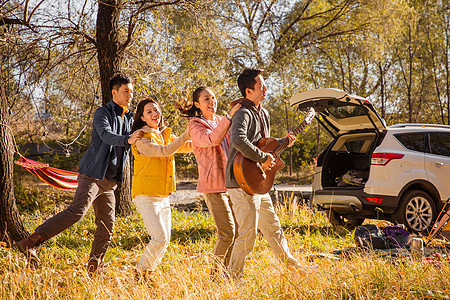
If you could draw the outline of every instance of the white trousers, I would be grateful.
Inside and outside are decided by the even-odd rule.
[[[170,242],[171,228],[171,210],[168,196],[164,198],[159,196],[137,195],[134,199],[138,210],[142,216],[143,220],[148,232],[151,237],[151,241],[146,246],[137,266],[138,270],[143,271],[147,270],[154,271],[161,262],[164,255]]]
[[[269,194],[251,196],[240,188],[228,189],[232,204],[238,227],[238,236],[235,241],[230,260],[230,268],[233,276],[240,277],[243,271],[246,257],[252,250],[255,244],[257,235],[257,229],[260,229],[264,237],[268,242],[275,256],[282,262],[288,266],[296,266],[300,265],[290,252],[286,239],[282,231],[280,223],[272,204]]]

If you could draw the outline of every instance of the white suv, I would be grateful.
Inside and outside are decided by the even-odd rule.
[[[430,229],[445,201],[450,200],[450,126],[426,124],[400,124],[386,127],[384,120],[379,116],[369,101],[361,97],[347,94],[343,91],[335,89],[318,89],[295,94],[290,100],[290,104],[302,110],[312,107],[316,110],[316,119],[335,139],[320,153],[317,159],[316,173],[312,187],[312,200],[314,205],[325,211],[332,225],[350,228],[362,224],[365,218],[383,219],[401,223],[414,232],[422,232]]]

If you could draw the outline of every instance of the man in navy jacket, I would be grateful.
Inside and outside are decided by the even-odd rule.
[[[117,183],[122,181],[124,166],[130,150],[130,145],[140,138],[140,133],[130,133],[133,120],[133,114],[127,110],[133,98],[133,85],[131,77],[121,74],[117,74],[111,78],[109,83],[113,99],[105,105],[97,109],[94,115],[92,135],[89,147],[81,159],[79,168],[78,185],[74,198],[70,206],[52,217],[36,228],[34,233],[16,244],[19,250],[34,262],[40,262],[35,249],[46,240],[58,234],[80,220],[86,213],[91,205],[94,207],[96,228],[88,265],[89,274],[95,273],[102,262],[107,249],[110,243],[115,219],[115,198],[114,191],[117,187]]]

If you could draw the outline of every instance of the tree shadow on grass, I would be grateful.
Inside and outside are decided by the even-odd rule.
[[[186,246],[201,240],[204,240],[207,244],[216,234],[216,229],[197,227],[198,228],[180,229],[172,228],[171,233],[171,242]],[[151,239],[149,233],[131,232],[128,234],[115,236],[112,240],[111,246],[119,248],[128,251],[140,244],[144,245],[148,244]],[[342,237],[346,235],[346,233],[338,233],[333,230],[331,226],[319,226],[297,225],[294,226],[290,224],[291,225],[283,225],[282,229],[286,234],[305,235],[308,233],[313,233],[328,236]],[[85,237],[75,234],[73,235],[65,235],[58,237],[57,241],[58,247],[64,247],[72,249],[77,249],[90,248],[93,241],[93,236]]]
[[[175,243],[186,246],[200,240],[205,240],[207,243],[216,233],[215,228],[214,230],[202,228],[193,228],[189,229],[179,230],[172,228],[171,233],[171,243]],[[146,245],[151,241],[151,237],[147,232],[142,234],[126,235],[118,236],[113,240],[112,244],[117,246],[124,250],[128,251],[140,244]]]
[[[65,235],[58,237],[56,241],[57,246],[61,248],[63,247],[71,249],[82,249],[91,247],[92,242],[94,238],[82,238],[81,236],[77,235],[72,235],[70,236]],[[54,242],[50,240],[45,243],[50,243]]]
[[[348,232],[342,231],[344,232],[337,232],[330,226],[322,226],[302,225],[298,225],[294,226],[290,225],[283,225],[282,228],[285,233],[289,232],[300,235],[305,235],[308,233],[314,233],[319,234],[324,236],[328,236],[341,237],[346,236]]]
[[[143,234],[133,234],[116,236],[111,243],[121,249],[128,251],[134,248],[138,245],[140,244],[144,245],[148,244],[151,238],[150,237],[147,233]]]
[[[131,233],[126,235],[118,235],[113,237],[111,243],[110,247],[117,247],[124,250],[128,251],[140,244],[146,245],[150,240],[150,236],[146,233],[141,235],[137,233]],[[56,241],[58,247],[65,247],[71,249],[77,249],[90,248],[94,239],[93,234],[88,237],[82,237],[78,235],[73,235],[69,236],[65,235],[64,236],[58,237]]]
[[[182,245],[186,245],[194,243],[197,241],[202,240],[208,241],[216,234],[216,230],[215,229],[203,228],[192,228],[188,229],[180,230],[176,229],[172,229],[171,235],[171,241]]]

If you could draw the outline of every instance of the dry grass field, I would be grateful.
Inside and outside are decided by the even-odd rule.
[[[260,235],[254,250],[248,257],[243,280],[239,282],[227,280],[212,281],[208,272],[212,264],[212,253],[215,240],[215,228],[209,213],[194,211],[189,213],[173,209],[172,222],[172,240],[168,251],[151,282],[138,281],[134,275],[134,268],[149,238],[146,232],[140,215],[136,213],[129,217],[117,219],[112,245],[108,251],[102,273],[92,279],[87,275],[86,266],[94,231],[93,214],[91,210],[84,219],[56,237],[44,243],[39,252],[42,263],[38,266],[30,265],[19,252],[3,244],[0,248],[0,299],[328,299],[450,299],[450,263],[431,264],[413,261],[407,257],[400,258],[357,252],[348,257],[330,256],[333,251],[355,247],[351,233],[338,235],[333,232],[323,214],[293,203],[286,208],[279,206],[277,210],[291,249],[295,257],[308,267],[306,275],[290,271],[278,263],[272,254],[266,241]],[[61,204],[50,202],[43,212],[23,216],[30,232],[52,212],[61,209]]]

